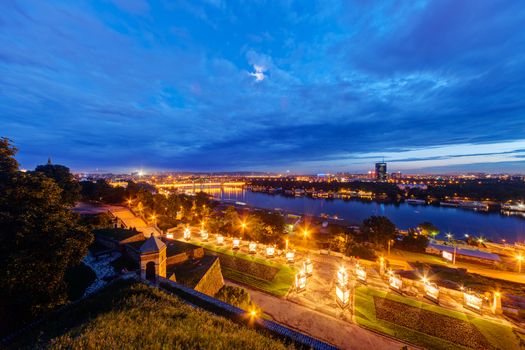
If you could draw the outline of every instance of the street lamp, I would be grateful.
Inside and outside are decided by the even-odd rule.
[[[395,240],[389,239],[388,242],[388,256],[390,256],[390,249],[391,245],[394,241]]]
[[[191,232],[189,228],[187,226],[184,231],[183,236],[185,240],[189,240],[191,236]]]
[[[218,236],[217,234],[217,243],[218,245],[222,245],[224,242],[224,238],[223,236],[219,234]]]
[[[247,225],[245,221],[244,220],[241,224],[242,236],[243,240],[245,237],[244,237],[246,226],[247,228]]]
[[[152,215],[151,216],[151,221],[152,219],[154,223],[154,227],[156,227],[156,215],[154,214]]]
[[[450,233],[447,233],[446,236],[449,242],[450,242],[453,237],[454,236]]]
[[[516,255],[516,259],[518,263],[518,273],[521,273],[521,264],[524,258],[522,254],[521,256],[521,252],[520,254]]]

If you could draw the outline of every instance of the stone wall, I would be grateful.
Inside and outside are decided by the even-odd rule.
[[[213,263],[208,270],[197,284],[194,289],[195,290],[210,296],[214,296],[224,285],[224,280],[221,271],[220,265],[220,261],[217,257]]]
[[[175,255],[168,256],[167,259],[167,264],[168,266],[182,263],[188,260],[189,260],[189,256],[187,253],[183,252]]]

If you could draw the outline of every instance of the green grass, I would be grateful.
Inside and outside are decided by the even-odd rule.
[[[290,347],[275,339],[248,327],[185,304],[178,298],[158,289],[134,281],[119,281],[91,297],[70,308],[61,314],[49,317],[43,325],[31,331],[26,332],[16,343],[9,345],[8,349],[26,349],[41,348],[64,349],[215,349],[285,349]]]
[[[246,260],[271,267],[277,268],[278,270],[273,279],[270,281],[263,279],[245,272],[234,270],[221,265],[221,269],[224,277],[277,296],[285,296],[289,290],[294,281],[295,275],[298,271],[292,266],[282,264],[263,258],[222,247],[218,247],[209,243],[195,242],[190,243],[201,246],[206,249],[211,251]]]
[[[410,329],[376,318],[375,309],[374,296],[384,298],[443,315],[469,322],[481,331],[484,336],[495,348],[502,349],[520,349],[520,341],[525,342],[525,339],[512,329],[511,327],[488,320],[483,318],[452,310],[447,309],[434,305],[404,297],[397,294],[374,290],[363,286],[356,288],[355,299],[355,313],[357,323],[364,326],[409,342],[433,349],[465,349],[465,347]]]

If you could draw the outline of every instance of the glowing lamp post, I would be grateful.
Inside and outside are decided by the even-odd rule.
[[[294,261],[295,253],[292,251],[288,251],[286,254],[286,258],[289,263],[295,262]]]
[[[249,251],[251,254],[255,254],[256,252],[257,244],[254,242],[250,242],[249,245]]]
[[[519,254],[516,257],[516,258],[518,265],[518,273],[521,273],[521,268],[522,262],[524,259],[523,255]]]
[[[346,270],[343,266],[341,266],[338,271],[337,274],[337,283],[342,286],[347,285],[348,283],[348,273]]]
[[[219,245],[223,245],[224,241],[224,237],[223,236],[219,234],[216,238],[218,246]]]
[[[400,276],[391,272],[390,274],[389,281],[389,286],[391,289],[400,293],[402,292],[402,284],[403,284],[401,279]]]
[[[464,294],[464,307],[472,310],[476,312],[481,313],[482,307],[482,301],[483,301],[481,297],[475,293],[470,291],[464,291],[463,296]]]
[[[350,297],[350,289],[346,286],[341,286],[338,284],[336,284],[336,295],[337,301],[340,307],[344,309],[345,308],[349,305]]]
[[[208,232],[204,230],[201,230],[200,235],[201,233],[201,237],[203,241],[207,241],[209,236]]]
[[[295,287],[297,292],[301,292],[305,290],[306,288],[306,282],[307,280],[305,272],[302,269],[300,272],[295,275]]]
[[[380,257],[380,275],[383,276],[385,272],[385,261],[384,257]]]
[[[434,283],[429,282],[426,278],[423,278],[422,280],[424,284],[425,298],[426,298],[438,304],[439,304],[439,287]]]
[[[350,295],[350,290],[348,284],[349,279],[348,278],[348,273],[344,267],[345,266],[341,266],[337,272],[336,295],[337,302],[340,307],[344,309],[349,305]]]
[[[184,230],[183,237],[185,240],[189,240],[191,237],[191,232],[189,228],[187,228]]]
[[[503,313],[501,299],[501,293],[499,292],[494,292],[493,297],[493,301],[491,309],[493,313],[497,315],[501,315]]]
[[[313,265],[310,258],[307,258],[303,263],[303,269],[305,272],[307,276],[311,276],[313,272]]]
[[[232,242],[233,244],[233,249],[239,249],[240,247],[240,239],[236,238],[234,238]]]
[[[363,267],[358,264],[356,264],[355,269],[356,276],[358,281],[362,282],[362,283],[366,284],[367,274],[365,268]]]
[[[266,249],[266,256],[269,257],[273,257],[275,253],[275,247],[271,246],[268,246]]]

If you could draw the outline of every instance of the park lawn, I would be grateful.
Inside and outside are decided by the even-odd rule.
[[[372,290],[362,286],[356,288],[355,299],[355,319],[358,324],[365,327],[391,336],[408,342],[414,344],[420,345],[430,349],[468,349],[458,345],[417,331],[376,318],[373,294],[367,292]]]
[[[9,345],[6,349],[29,349],[40,348],[63,349],[253,349],[279,349],[294,348],[269,336],[265,333],[188,305],[180,299],[159,289],[147,286],[139,282],[130,280],[116,282],[97,293],[60,313],[48,316],[42,324],[19,337],[18,341]]]
[[[356,320],[359,324],[390,335],[394,336],[412,343],[434,349],[466,349],[463,346],[398,325],[376,318],[375,309],[374,296],[384,298],[443,315],[472,323],[494,347],[500,349],[519,349],[521,341],[525,343],[523,336],[516,332],[510,327],[490,320],[460,312],[443,308],[435,305],[407,298],[397,294],[374,290],[363,286],[356,288],[355,297],[355,308]]]
[[[226,247],[218,247],[212,244],[192,241],[191,243],[202,247],[208,250],[257,263],[272,267],[279,269],[278,270],[273,279],[270,281],[251,275],[248,273],[232,269],[221,265],[222,272],[225,278],[247,285],[268,293],[281,297],[286,295],[294,282],[295,276],[297,272],[296,268],[290,265],[282,264],[263,258],[249,254],[246,254],[238,251],[234,251]]]

